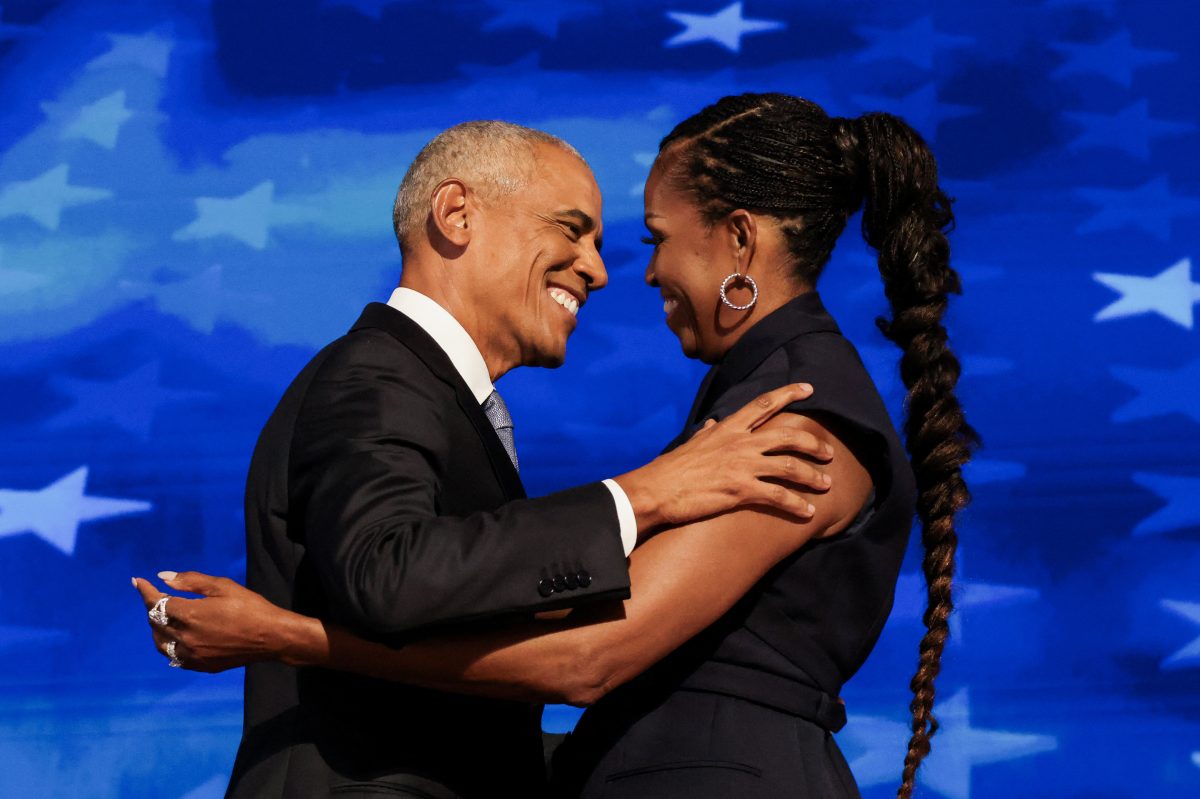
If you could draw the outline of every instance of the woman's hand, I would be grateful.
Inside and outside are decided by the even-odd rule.
[[[172,589],[203,595],[201,599],[186,599],[171,595],[163,608],[168,620],[165,626],[148,619],[157,648],[169,658],[174,643],[174,656],[185,669],[206,672],[218,672],[260,661],[282,659],[286,654],[288,632],[302,617],[278,607],[233,580],[194,572],[160,572],[159,577]],[[167,594],[160,593],[148,580],[133,578],[148,611]]]
[[[813,463],[828,463],[834,453],[831,441],[813,434],[804,418],[790,414],[779,415],[788,405],[811,396],[812,388],[809,384],[793,384],[765,393],[718,423],[711,421],[686,442],[643,467],[616,478],[633,505],[640,539],[662,525],[677,525],[748,507],[770,508],[800,519],[810,519],[816,511],[805,495],[828,490],[830,484],[824,471]]]

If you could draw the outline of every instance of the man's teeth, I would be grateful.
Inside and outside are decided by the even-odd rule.
[[[579,308],[579,303],[570,293],[556,288],[550,288],[548,294],[559,304],[565,308],[573,315],[577,315]]]
[[[669,315],[678,305],[678,300],[671,298],[664,301],[663,309],[665,313]]]

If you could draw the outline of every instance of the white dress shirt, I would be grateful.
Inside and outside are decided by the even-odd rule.
[[[449,312],[432,299],[414,290],[401,287],[394,290],[387,304],[405,315],[430,335],[447,356],[472,393],[481,406],[495,390],[485,361],[478,347],[466,330]],[[637,531],[636,518],[631,504],[624,490],[611,478],[602,481],[611,493],[615,504],[623,547],[626,557],[631,553],[636,543]]]

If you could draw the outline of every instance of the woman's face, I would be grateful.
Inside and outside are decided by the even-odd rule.
[[[650,234],[643,240],[654,247],[646,273],[646,283],[662,292],[667,325],[680,341],[685,355],[710,363],[718,361],[732,343],[730,336],[748,314],[727,308],[721,303],[719,291],[723,280],[736,269],[739,249],[736,232],[724,224],[708,226],[689,197],[672,186],[666,176],[661,157],[651,170],[644,189],[645,224]],[[748,302],[749,290],[730,286],[729,299],[736,304]]]

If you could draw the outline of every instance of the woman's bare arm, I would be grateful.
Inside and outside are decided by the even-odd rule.
[[[171,587],[204,592],[210,599],[170,601],[171,627],[158,631],[161,645],[170,637],[178,641],[179,656],[188,667],[212,671],[265,659],[279,659],[289,664],[330,668],[447,691],[532,701],[552,701],[586,705],[650,667],[724,614],[774,565],[812,538],[833,535],[845,528],[856,515],[872,489],[869,475],[844,442],[815,420],[807,419],[806,426],[834,446],[833,460],[825,469],[833,483],[828,491],[810,495],[818,511],[805,522],[770,511],[744,510],[667,530],[636,549],[630,557],[631,598],[620,604],[575,610],[562,619],[528,621],[487,630],[430,637],[395,649],[357,637],[347,630],[283,610],[232,582],[183,574]],[[148,604],[159,596],[147,582],[138,584]],[[808,468],[797,458],[796,469]]]

